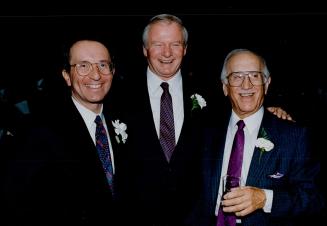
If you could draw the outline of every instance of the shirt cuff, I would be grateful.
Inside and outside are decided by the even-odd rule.
[[[272,206],[273,196],[273,190],[263,189],[263,190],[265,193],[266,197],[266,201],[264,207],[263,206],[263,211],[266,213],[271,213]]]

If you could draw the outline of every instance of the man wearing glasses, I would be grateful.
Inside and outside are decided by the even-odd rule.
[[[62,75],[67,85],[70,89],[69,96],[57,106],[52,102],[53,107],[45,114],[44,121],[39,119],[33,123],[33,127],[22,141],[19,154],[12,165],[7,183],[8,195],[8,207],[10,214],[10,221],[19,225],[98,225],[103,224],[116,225],[117,214],[115,200],[116,195],[115,186],[116,167],[119,161],[117,156],[118,150],[121,146],[118,142],[121,137],[115,138],[114,125],[114,113],[110,106],[104,107],[104,100],[110,89],[115,71],[108,48],[101,42],[93,40],[79,40],[72,43],[67,49]]]
[[[263,106],[264,98],[267,93],[271,78],[264,59],[255,53],[245,49],[235,49],[229,53],[225,59],[221,75],[224,95],[229,97],[232,109],[229,119],[223,120],[219,127],[206,130],[205,139],[203,170],[202,198],[191,224],[200,226],[230,226],[241,225],[246,226],[261,225],[300,225],[299,217],[310,215],[321,210],[323,203],[322,199],[314,182],[318,173],[318,166],[312,162],[306,130],[294,123],[279,119],[266,112]]]

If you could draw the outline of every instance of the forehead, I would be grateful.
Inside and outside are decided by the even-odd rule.
[[[230,58],[227,65],[227,69],[233,71],[250,71],[261,70],[262,66],[262,63],[259,57],[256,55],[250,52],[242,52],[236,54]]]
[[[91,41],[86,40],[82,41],[79,41],[72,45],[70,49],[70,56],[71,60],[84,60],[88,61],[93,60],[108,60],[110,59],[110,55],[107,48],[101,43],[96,41]]]
[[[160,21],[151,25],[149,29],[149,39],[154,40],[158,39],[163,40],[168,40],[175,39],[182,40],[183,38],[182,28],[178,23],[169,21]]]

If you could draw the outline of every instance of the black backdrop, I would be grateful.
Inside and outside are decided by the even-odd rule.
[[[302,9],[298,11],[274,10],[224,9],[226,10],[185,10],[174,13],[182,19],[190,34],[188,53],[183,67],[186,72],[204,80],[212,81],[218,85],[218,80],[222,62],[225,55],[233,48],[247,48],[255,50],[265,57],[272,74],[272,81],[270,95],[274,96],[277,104],[282,104],[284,108],[304,114],[308,107],[304,105],[303,99],[319,98],[326,99],[327,73],[324,67],[326,63],[327,35],[325,30],[327,22],[327,13],[321,12],[307,12]],[[36,81],[42,78],[47,79],[60,76],[61,52],[63,43],[72,37],[85,33],[94,33],[109,41],[114,56],[117,68],[117,76],[133,76],[145,67],[145,61],[142,52],[141,33],[149,18],[161,11],[147,10],[133,12],[129,9],[124,14],[122,10],[115,13],[99,14],[91,14],[55,13],[47,15],[38,14],[32,15],[12,16],[8,15],[0,17],[1,34],[0,39],[1,61],[0,88],[8,88],[13,101],[18,101],[28,95],[34,87]]]
[[[61,49],[64,42],[69,39],[83,33],[96,33],[111,43],[111,50],[114,54],[118,78],[138,76],[146,65],[142,52],[142,46],[141,37],[143,29],[149,19],[159,13],[173,13],[182,19],[190,34],[188,50],[183,69],[187,74],[192,75],[210,84],[218,96],[222,94],[219,84],[219,75],[224,57],[232,48],[248,48],[259,52],[267,61],[272,77],[272,82],[269,97],[273,103],[281,106],[294,116],[297,121],[310,126],[314,131],[314,152],[319,157],[324,157],[325,147],[324,143],[325,133],[320,131],[327,124],[323,120],[327,113],[327,51],[327,11],[316,6],[312,8],[308,7],[268,8],[263,7],[245,8],[226,5],[219,9],[199,9],[169,10],[103,9],[92,13],[87,10],[78,10],[77,5],[73,11],[53,9],[46,11],[29,12],[21,15],[3,10],[0,19],[0,70],[0,89],[6,89],[11,104],[27,99],[31,101],[32,109],[42,107],[37,100],[47,96],[48,92],[55,96],[61,93],[59,85],[64,85],[60,75],[61,57]],[[36,82],[43,78],[45,86],[42,92],[36,92]],[[326,166],[322,165],[322,178],[326,171]],[[95,5],[89,4],[90,8]]]

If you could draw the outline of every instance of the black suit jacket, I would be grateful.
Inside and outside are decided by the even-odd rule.
[[[261,158],[259,149],[255,148],[252,159],[246,183],[246,186],[252,186],[260,188],[273,190],[273,200],[271,213],[266,213],[262,210],[258,210],[242,218],[242,225],[246,226],[259,225],[302,225],[301,221],[305,215],[311,216],[320,211],[323,207],[324,203],[315,183],[319,169],[318,165],[314,162],[310,154],[312,154],[307,139],[307,131],[291,122],[281,120],[269,113],[265,112],[261,127],[265,128],[271,142],[274,142],[274,147],[271,151],[262,153]],[[217,192],[219,187],[227,127],[229,121],[227,117],[225,122],[214,128],[207,129],[205,133],[206,140],[203,151],[203,179],[201,196],[201,200],[194,212],[190,225],[205,226],[216,225],[216,219],[215,212],[217,197]]]
[[[93,141],[81,116],[69,97],[66,102],[49,115],[45,115],[45,122],[35,122],[21,143],[17,155],[10,164],[5,183],[6,207],[8,211],[10,225],[97,225],[101,222],[108,222],[108,225],[115,225],[120,219],[117,211],[116,202],[110,191],[106,178]],[[111,112],[104,112],[114,153],[114,159],[117,173],[119,169],[120,160],[118,152],[120,148],[117,144],[111,122],[112,118]]]
[[[137,222],[141,225],[182,225],[182,221],[192,204],[198,193],[199,177],[200,152],[201,116],[205,108],[191,111],[192,106],[191,95],[195,93],[187,79],[183,78],[184,120],[180,136],[173,153],[170,162],[167,162],[159,141],[152,114],[149,96],[147,86],[146,75],[140,80],[131,84],[128,89],[128,99],[124,101],[127,127],[129,138],[128,149],[124,158],[128,161],[124,168],[125,176],[122,176],[125,180],[122,186],[125,202],[131,216],[132,222]]]

